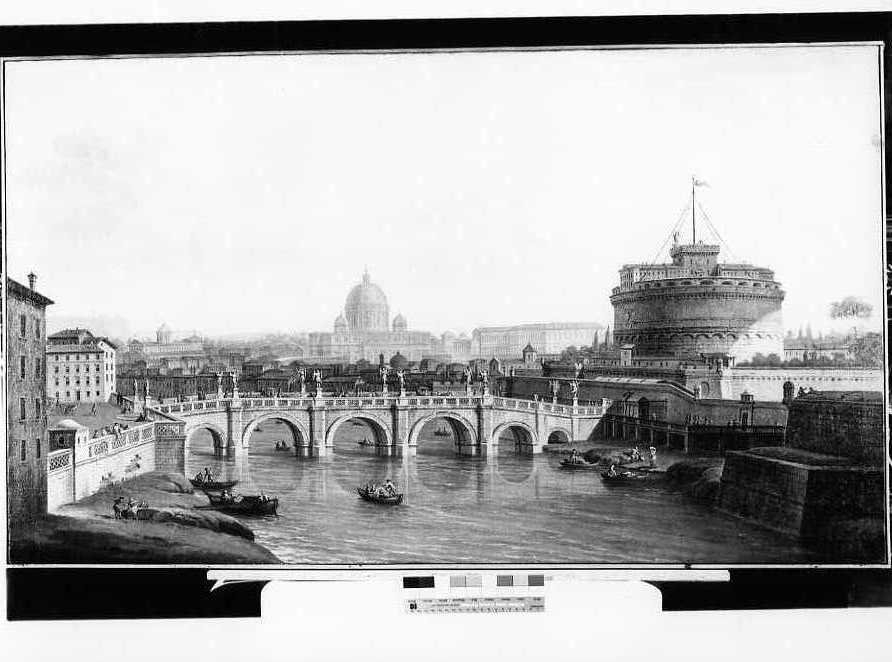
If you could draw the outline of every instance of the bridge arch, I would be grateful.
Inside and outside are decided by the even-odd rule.
[[[375,437],[375,441],[377,445],[384,445],[391,446],[393,443],[390,427],[390,423],[378,416],[367,411],[359,410],[342,415],[337,418],[328,425],[325,434],[325,446],[334,446],[334,436],[339,427],[344,423],[351,420],[359,420],[367,424],[371,429]]]
[[[204,430],[209,432],[213,440],[213,445],[215,450],[221,450],[227,447],[227,441],[225,431],[217,425],[208,421],[202,421],[188,423],[185,428],[185,446],[187,453],[193,442],[194,433]]]
[[[572,440],[572,436],[568,430],[561,427],[555,427],[548,430],[548,435],[545,442],[551,444],[557,443],[562,444],[569,444]]]
[[[499,446],[502,433],[510,430],[514,436],[515,445],[538,446],[539,442],[538,437],[534,429],[524,422],[517,420],[512,420],[499,424],[493,431],[492,438],[492,442]]]
[[[411,428],[408,437],[408,442],[410,446],[416,446],[423,427],[434,420],[440,419],[444,420],[450,427],[456,440],[459,445],[479,445],[479,440],[474,425],[469,420],[457,413],[448,411],[435,411],[428,415],[424,416],[417,420]]]
[[[266,421],[275,420],[280,420],[286,423],[292,434],[295,446],[305,446],[309,445],[310,439],[309,433],[305,425],[298,419],[289,413],[281,412],[269,412],[263,413],[253,418],[244,427],[241,436],[241,444],[243,448],[249,448],[251,436],[258,426]]]

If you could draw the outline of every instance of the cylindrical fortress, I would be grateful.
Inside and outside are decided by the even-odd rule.
[[[781,309],[784,293],[771,270],[747,264],[718,263],[719,246],[699,244],[675,245],[671,250],[672,263],[625,265],[620,271],[620,286],[613,289],[611,302],[614,307],[614,339],[616,343],[634,345],[636,354],[656,356],[696,356],[702,353],[720,353],[734,356],[739,361],[750,360],[755,354],[783,356],[783,333]]]

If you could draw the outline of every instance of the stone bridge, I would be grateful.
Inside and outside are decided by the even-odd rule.
[[[148,406],[150,415],[185,422],[184,433],[187,448],[197,430],[208,430],[213,438],[215,447],[228,453],[246,452],[254,430],[265,421],[276,419],[284,422],[291,430],[297,453],[323,456],[334,448],[336,431],[347,422],[362,421],[372,430],[376,447],[385,450],[409,450],[417,446],[422,428],[431,421],[450,426],[458,454],[490,456],[497,451],[499,440],[507,430],[513,439],[515,450],[526,453],[538,453],[549,440],[570,443],[590,439],[610,403],[606,401],[593,406],[579,406],[484,395],[452,396],[448,397],[384,395],[362,397],[282,396],[273,398],[235,397]]]

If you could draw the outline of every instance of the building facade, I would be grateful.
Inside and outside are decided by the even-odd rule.
[[[781,307],[785,294],[770,269],[742,263],[719,263],[719,246],[700,243],[673,246],[670,252],[672,263],[650,264],[626,264],[620,271],[620,285],[614,288],[610,299],[614,309],[614,341],[617,345],[632,344],[640,355],[695,356],[704,353],[721,353],[736,357],[738,361],[750,360],[755,354],[784,356]]]
[[[30,273],[28,287],[7,278],[7,314],[6,337],[7,375],[7,496],[8,523],[13,526],[32,521],[47,510],[47,449],[45,311],[53,301],[35,291],[36,278]]]
[[[476,358],[514,359],[522,355],[524,347],[528,345],[534,346],[540,356],[558,355],[569,346],[591,346],[595,341],[596,336],[602,325],[589,322],[579,323],[542,323],[495,327],[479,327],[472,332],[472,352]]]
[[[119,357],[123,366],[129,368],[141,362],[148,368],[157,368],[165,370],[174,369],[180,369],[189,373],[197,373],[209,363],[204,340],[196,335],[178,340],[172,339],[172,333],[167,324],[163,323],[156,331],[156,338],[154,342],[131,339],[127,344],[126,350]]]
[[[351,363],[361,360],[376,362],[381,354],[388,358],[399,352],[409,360],[416,361],[443,353],[443,344],[429,332],[409,330],[406,318],[400,314],[396,315],[391,322],[389,305],[383,290],[371,280],[367,271],[363,274],[362,281],[351,289],[346,300],[343,312],[335,319],[333,332],[315,332],[308,335],[308,361],[341,361]]]
[[[94,336],[88,329],[67,329],[51,335],[47,338],[46,351],[47,358],[46,387],[50,396],[56,403],[107,402],[116,391],[116,346],[106,338]]]

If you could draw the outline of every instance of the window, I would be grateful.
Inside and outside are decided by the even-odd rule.
[[[55,386],[59,386],[59,380],[57,377],[55,380]]]
[[[65,356],[66,361],[69,361],[71,356],[66,354],[66,358]]]
[[[26,461],[27,457],[26,441],[22,439],[21,444],[21,448],[20,452],[21,456],[20,458],[22,462]]]
[[[78,360],[80,360],[80,356],[78,353],[76,356],[76,360],[80,361]]]
[[[65,373],[68,374],[70,373],[70,368],[71,367],[67,366],[65,368]]]
[[[41,375],[41,359],[37,356],[34,361],[34,364],[35,376],[40,377]]]
[[[41,457],[41,441],[39,438],[35,439],[36,457],[39,458]]]
[[[65,380],[65,385],[70,385],[70,378],[66,377]]]
[[[56,391],[55,394],[56,401],[58,402],[60,398],[60,392]]]
[[[35,418],[39,419],[41,415],[41,402],[39,398],[35,398]]]
[[[25,398],[20,398],[20,420],[25,420],[26,416],[26,403]]]
[[[70,398],[70,391],[66,391],[66,398]]]
[[[26,375],[26,357],[22,356],[20,358],[20,378],[24,379]]]
[[[96,396],[100,396],[100,392],[98,391],[94,392],[96,393]]]
[[[59,368],[58,366],[54,366],[54,373],[57,374],[59,373]],[[58,357],[56,357],[56,360],[58,360]]]
[[[35,332],[35,337],[40,339],[41,335],[41,327],[39,318],[35,318],[34,320]]]
[[[25,315],[20,315],[20,336],[24,338],[26,335],[27,323],[27,319]]]

